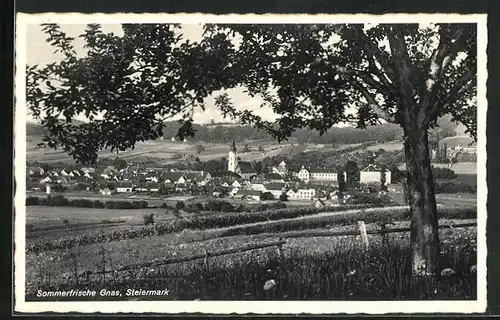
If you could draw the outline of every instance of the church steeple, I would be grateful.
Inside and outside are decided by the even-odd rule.
[[[233,138],[232,144],[231,142],[230,149],[228,155],[228,171],[235,172],[236,172],[237,166],[238,165],[236,155],[236,148],[235,141]]]

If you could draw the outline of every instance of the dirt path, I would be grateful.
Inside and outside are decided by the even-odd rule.
[[[384,213],[388,212],[401,210],[405,209],[409,209],[409,206],[391,206],[393,207],[372,208],[360,209],[356,209],[340,211],[324,212],[312,215],[302,216],[294,218],[283,219],[275,220],[270,220],[251,223],[234,225],[229,227],[219,228],[210,229],[210,231],[217,232],[222,232],[230,230],[236,228],[241,228],[262,225],[277,223],[285,223],[291,221],[304,221],[312,219],[316,219],[322,217],[363,213],[378,213],[376,212]]]

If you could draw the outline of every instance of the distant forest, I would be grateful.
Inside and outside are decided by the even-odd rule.
[[[320,136],[318,132],[310,129],[301,129],[294,132],[291,136],[299,143],[328,144],[348,144],[375,141],[383,142],[401,139],[403,134],[401,126],[393,124],[384,124],[382,125],[369,127],[365,129],[357,129],[350,127],[334,127],[324,134]],[[197,141],[203,141],[213,143],[228,143],[234,139],[237,141],[252,140],[266,140],[270,141],[271,137],[265,132],[249,126],[203,126],[198,124],[194,124],[195,136],[192,140]],[[164,139],[170,139],[176,136],[180,124],[176,122],[167,122],[163,128]]]
[[[383,124],[381,125],[368,127],[365,129],[358,129],[351,127],[334,127],[321,136],[317,131],[305,128],[296,131],[292,134],[292,138],[298,143],[327,144],[349,144],[369,142],[373,141],[382,142],[397,140],[402,139],[403,135],[402,128],[396,124]],[[195,131],[195,137],[187,140],[194,141],[203,141],[211,143],[229,143],[234,139],[238,142],[246,140],[256,140],[271,141],[271,137],[267,133],[248,126],[228,126],[213,124],[206,125],[192,124]],[[430,129],[430,136],[431,140],[442,138],[455,135],[457,124],[452,122],[450,118],[444,117],[438,121],[439,128]],[[164,139],[169,140],[176,135],[181,123],[175,121],[165,122],[163,130]],[[46,131],[42,126],[32,123],[27,123],[27,136],[43,136]]]

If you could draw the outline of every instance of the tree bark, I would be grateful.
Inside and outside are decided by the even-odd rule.
[[[405,144],[404,142],[407,171],[407,182],[409,203],[412,215],[411,222],[412,268],[413,276],[419,276],[432,277],[436,276],[438,269],[439,241],[438,234],[438,222],[436,198],[434,191],[434,184],[429,152],[427,126],[419,121],[405,124]]]

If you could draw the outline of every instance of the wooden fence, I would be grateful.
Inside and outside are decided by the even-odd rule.
[[[118,269],[95,272],[95,274],[101,274],[126,271],[136,269],[186,262],[204,259],[205,262],[208,266],[208,258],[244,252],[259,249],[273,247],[277,247],[278,254],[282,255],[282,247],[287,243],[286,239],[291,238],[320,237],[358,236],[361,236],[361,240],[367,248],[368,244],[367,234],[384,235],[392,233],[410,232],[410,228],[387,228],[383,224],[379,230],[367,230],[363,221],[358,221],[359,230],[333,231],[322,231],[306,232],[288,233],[277,241],[275,241],[229,249],[211,253],[206,251],[205,253],[186,257],[176,257],[168,258],[156,261],[125,266]],[[444,225],[440,225],[438,229],[464,228],[471,227],[476,227],[478,223],[462,223],[464,224]]]

